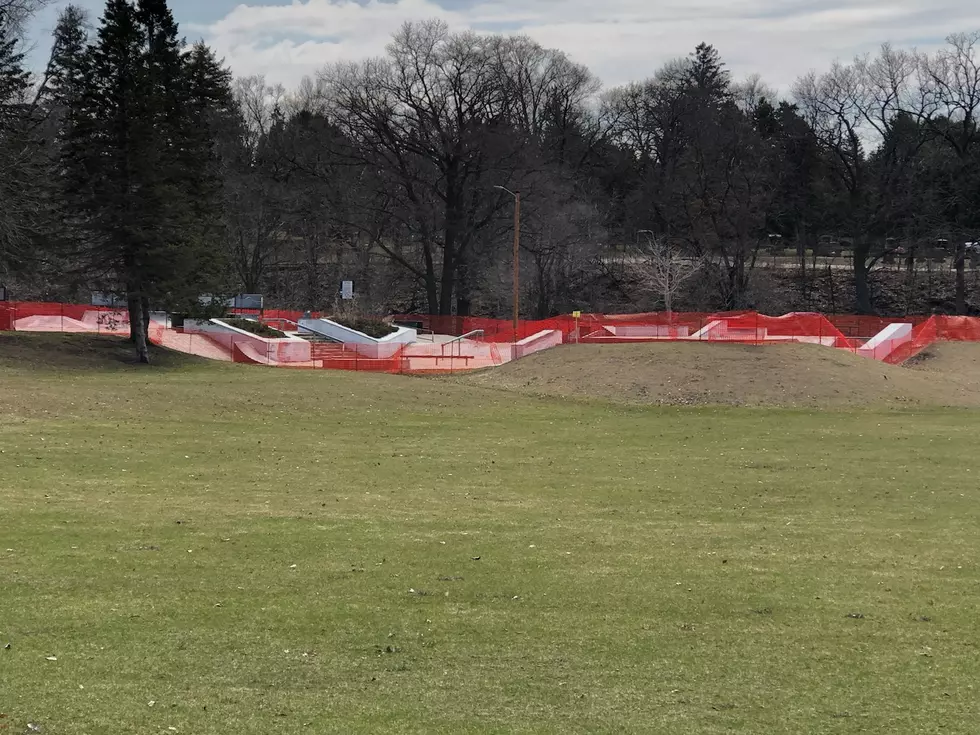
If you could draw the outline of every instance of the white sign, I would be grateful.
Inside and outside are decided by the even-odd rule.
[[[91,303],[93,306],[112,307],[117,307],[125,304],[125,299],[115,294],[106,292],[92,292]]]
[[[347,280],[342,281],[342,288],[341,293],[342,299],[347,300],[351,300],[354,296],[353,285],[353,281]]]
[[[264,301],[262,294],[239,294],[229,301],[228,305],[234,308],[245,309],[257,309],[262,310]]]

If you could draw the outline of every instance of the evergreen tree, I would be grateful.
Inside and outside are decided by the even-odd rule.
[[[700,43],[690,57],[684,77],[684,85],[688,90],[704,100],[710,102],[719,103],[730,99],[731,76],[721,59],[719,52],[710,44]]]
[[[50,55],[38,93],[36,110],[38,119],[36,131],[39,147],[38,188],[43,200],[39,211],[43,219],[40,243],[44,256],[35,263],[34,275],[47,286],[56,281],[59,286],[78,286],[83,275],[72,257],[78,232],[66,222],[63,171],[64,146],[68,135],[68,120],[71,109],[79,102],[87,77],[88,41],[87,13],[77,5],[69,5],[61,11],[54,33]],[[71,273],[71,279],[63,278]]]
[[[31,203],[34,180],[29,174],[30,160],[27,149],[28,108],[24,98],[30,84],[30,77],[23,64],[24,58],[18,47],[18,39],[14,32],[13,18],[0,6],[0,273],[15,262],[20,260],[31,232],[34,208]]]
[[[24,56],[18,49],[18,38],[14,35],[12,20],[6,11],[0,6],[0,104],[3,117],[0,117],[0,125],[9,126],[16,115],[16,109],[29,85],[30,78],[28,72],[23,67]]]
[[[186,176],[187,218],[184,234],[183,258],[179,274],[173,274],[170,295],[171,304],[191,309],[199,293],[225,294],[231,288],[226,284],[230,277],[227,249],[216,246],[225,240],[224,199],[225,173],[237,151],[237,141],[241,133],[240,120],[231,89],[232,74],[215,56],[212,50],[202,43],[196,43],[185,56],[187,106],[183,125],[181,163]]]
[[[61,12],[53,36],[52,50],[46,70],[42,98],[52,109],[52,113],[60,117],[64,110],[74,103],[79,97],[84,86],[86,71],[86,55],[88,42],[87,17],[85,10],[76,5],[68,5]]]
[[[102,24],[87,56],[85,85],[69,116],[69,132],[65,154],[68,189],[73,198],[72,209],[87,236],[84,251],[90,272],[104,275],[126,293],[132,336],[141,360],[147,361],[148,314],[151,301],[163,306],[185,306],[220,275],[209,254],[216,249],[209,239],[218,220],[214,203],[221,198],[214,193],[218,174],[211,148],[211,114],[231,100],[227,74],[202,48],[185,56],[176,24],[165,0],[108,0]]]
[[[71,220],[81,234],[82,255],[91,274],[124,287],[129,301],[131,330],[141,361],[149,361],[140,308],[133,309],[134,296],[138,306],[145,269],[145,244],[141,226],[134,221],[141,211],[143,187],[140,178],[141,141],[137,117],[140,96],[139,69],[141,62],[140,35],[134,7],[125,0],[108,0],[96,41],[87,52],[88,73],[78,99],[69,111],[67,141],[63,152],[66,175],[66,197]]]
[[[127,298],[134,301],[129,310],[140,309],[143,328],[148,329],[150,300],[164,306],[175,287],[179,287],[184,264],[189,260],[187,233],[189,213],[189,174],[186,161],[176,153],[182,148],[189,103],[182,50],[183,42],[178,36],[178,27],[165,0],[137,0],[136,18],[141,44],[141,62],[138,74],[139,90],[138,105],[133,114],[138,131],[140,152],[141,208],[134,217],[144,239],[144,260],[138,297],[131,293]]]

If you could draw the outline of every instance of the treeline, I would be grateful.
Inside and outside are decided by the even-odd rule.
[[[108,0],[102,19],[93,25],[76,6],[62,11],[44,74],[29,75],[21,52],[23,22],[32,0],[0,0],[0,279],[37,298],[84,298],[92,288],[124,294],[136,325],[151,307],[193,311],[201,294],[264,293],[268,303],[306,309],[331,309],[342,279],[353,279],[362,310],[502,315],[510,308],[513,191],[522,193],[521,272],[523,315],[537,318],[568,311],[663,308],[664,299],[643,275],[650,250],[700,267],[680,292],[666,295],[676,309],[823,308],[828,286],[839,310],[896,309],[895,289],[907,289],[906,309],[969,312],[979,309],[971,243],[980,240],[980,63],[975,52],[979,34],[954,36],[934,54],[893,48],[801,78],[784,101],[758,80],[734,81],[714,47],[704,44],[640,82],[607,91],[587,68],[524,37],[450,32],[440,22],[409,23],[394,36],[382,58],[332,65],[291,91],[269,85],[260,77],[235,79],[204,43],[185,44],[165,0]],[[924,282],[918,279],[918,253],[942,265]],[[832,269],[827,254],[850,267]]]

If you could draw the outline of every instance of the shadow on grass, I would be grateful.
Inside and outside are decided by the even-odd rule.
[[[214,364],[209,360],[154,346],[150,348],[151,365],[141,365],[138,361],[134,346],[127,338],[116,336],[81,334],[0,332],[0,369],[19,370],[91,370],[120,369],[169,370]]]

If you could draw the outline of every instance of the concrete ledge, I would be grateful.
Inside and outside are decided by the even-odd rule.
[[[690,336],[690,340],[704,340],[717,339],[724,336],[727,332],[727,323],[722,320],[716,320],[708,323],[702,329]]]
[[[184,320],[184,333],[202,334],[223,347],[233,354],[235,345],[248,345],[252,354],[263,355],[270,361],[281,363],[308,362],[312,360],[312,346],[310,342],[299,337],[289,336],[282,338],[265,338],[227,324],[218,318],[210,320]]]
[[[857,354],[876,360],[883,361],[898,348],[912,339],[913,325],[909,323],[894,323],[889,325],[873,337],[864,345],[857,349]]]
[[[322,335],[346,345],[354,345],[357,353],[371,359],[387,359],[392,357],[396,354],[406,345],[413,344],[417,341],[418,334],[416,329],[405,327],[397,327],[397,331],[382,338],[375,338],[328,319],[302,319],[298,322],[301,334],[304,329],[308,332]]]
[[[617,337],[676,338],[685,338],[689,336],[689,327],[682,325],[675,326],[663,325],[627,325],[623,326],[606,326],[605,328],[610,331]]]
[[[544,330],[522,340],[512,345],[512,359],[516,360],[534,353],[542,351],[563,344],[563,338],[561,330]]]

